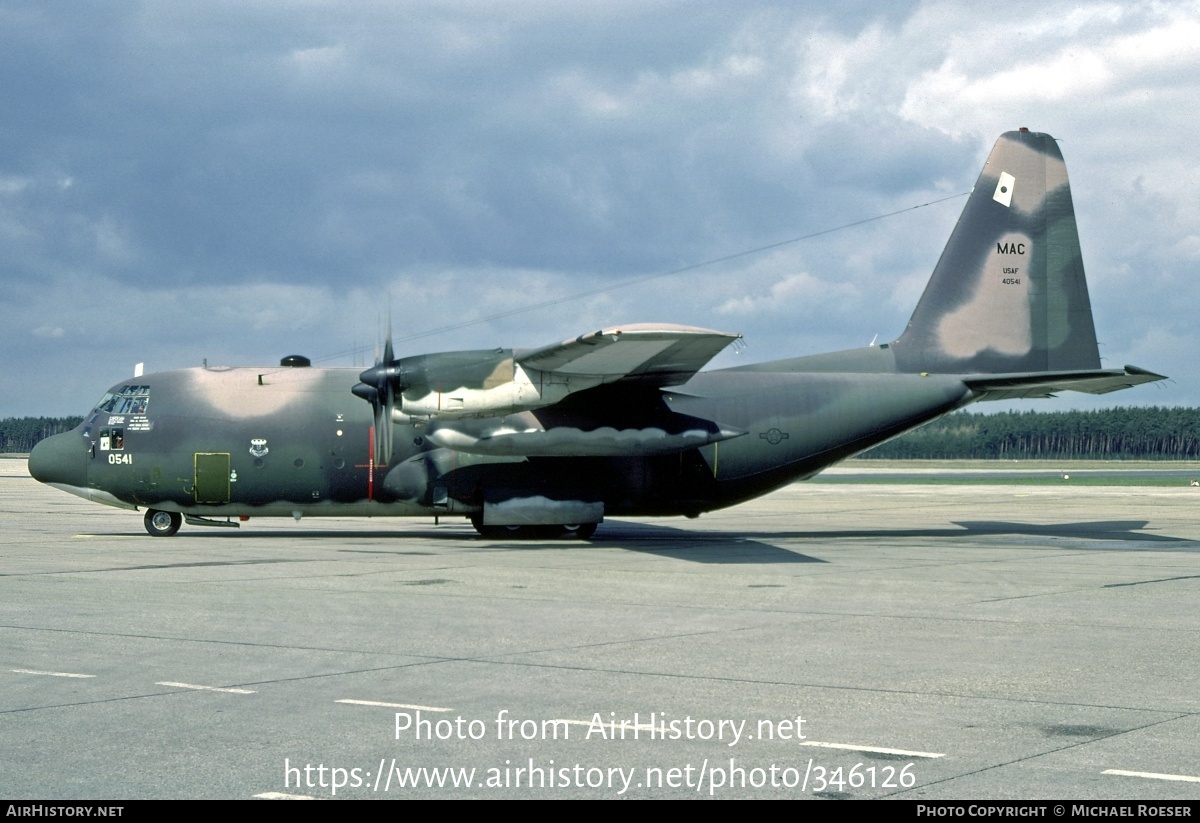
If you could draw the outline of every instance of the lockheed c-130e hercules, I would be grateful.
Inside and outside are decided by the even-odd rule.
[[[606,516],[695,516],[765,494],[977,400],[1044,397],[1061,390],[1103,393],[1165,378],[1140,368],[1101,368],[1066,169],[1054,138],[1022,129],[999,137],[906,329],[893,343],[704,372],[700,368],[740,335],[678,325],[618,325],[540,348],[464,351],[394,358],[390,337],[381,359],[368,370],[314,367],[294,356],[271,368],[196,368],[146,375],[113,387],[75,430],[45,439],[30,453],[29,468],[35,479],[96,502],[133,510],[143,508],[149,534],[172,536],[182,522],[226,526],[251,516],[466,516],[483,536],[567,535],[587,538]]]

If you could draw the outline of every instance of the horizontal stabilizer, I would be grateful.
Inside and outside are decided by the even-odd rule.
[[[1101,394],[1132,387],[1136,385],[1164,380],[1165,376],[1136,367],[1127,365],[1122,369],[1111,369],[978,375],[964,378],[964,382],[971,390],[983,395],[978,399],[985,400],[1048,397],[1057,391],[1067,390],[1095,394]]]

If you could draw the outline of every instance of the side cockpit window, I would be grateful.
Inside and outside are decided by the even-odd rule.
[[[124,431],[120,428],[116,428],[110,429],[106,428],[101,430],[99,439],[101,451],[119,451],[124,450]]]

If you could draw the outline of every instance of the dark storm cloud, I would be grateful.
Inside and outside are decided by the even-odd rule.
[[[1192,319],[1154,307],[1195,298],[1195,197],[1180,183],[1194,165],[1193,116],[1176,104],[1196,91],[1195,8],[1018,4],[1002,13],[952,3],[828,9],[819,4],[721,3],[9,3],[0,13],[0,270],[4,351],[35,374],[58,375],[51,411],[9,391],[2,413],[69,412],[145,358],[151,368],[271,359],[294,349],[318,356],[371,345],[389,301],[397,331],[413,332],[504,312],[879,215],[967,190],[998,132],[1024,124],[1066,137],[1097,318],[1110,355],[1170,372],[1160,359],[1188,340]],[[960,207],[953,201],[731,263],[461,330],[414,345],[435,349],[540,344],[612,322],[659,320],[746,331],[757,359],[857,345],[901,330]],[[106,368],[67,392],[58,364],[88,362],[102,352]],[[1024,22],[997,39],[997,25],[1014,13]]]
[[[744,24],[729,6],[683,16],[675,6],[618,5],[608,9],[423,4],[358,8],[243,4],[192,6],[118,4],[91,10],[87,20],[73,6],[31,10],[7,34],[5,76],[14,77],[22,128],[5,136],[6,173],[35,176],[53,191],[52,176],[71,181],[69,195],[58,191],[55,213],[32,217],[66,265],[88,257],[101,225],[121,251],[103,268],[116,280],[140,285],[237,282],[247,278],[317,283],[344,276],[371,283],[385,273],[419,264],[521,266],[605,274],[645,271],[721,252],[718,241],[768,242],[830,208],[804,192],[830,189],[821,172],[843,148],[886,168],[883,176],[863,168],[864,183],[923,179],[894,133],[886,140],[860,139],[856,124],[841,124],[813,137],[814,154],[786,162],[763,156],[756,128],[784,93],[780,79],[721,66]]]

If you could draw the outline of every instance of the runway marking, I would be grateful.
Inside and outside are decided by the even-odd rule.
[[[13,669],[12,672],[17,673],[35,675],[50,676],[72,678],[95,678],[97,675],[65,672],[57,672],[23,669]]]
[[[317,798],[309,796],[276,792],[266,792],[254,795],[253,798],[268,800],[316,800]]]
[[[1136,777],[1172,781],[1193,782],[1200,783],[1200,776],[1181,775],[1143,772],[1114,769],[1110,769],[1102,772],[1102,774],[1110,775]]]
[[[200,690],[236,694],[252,694],[256,691],[236,688],[229,688],[190,684],[179,682],[157,682],[156,685],[195,690]]]
[[[339,699],[334,702],[345,704],[377,707],[396,708],[422,711],[441,712],[448,712],[453,710],[449,708],[435,707],[419,705],[351,699]]]
[[[944,757],[945,753],[936,753],[906,750],[891,748],[865,746],[863,745],[813,741],[803,741],[800,745],[807,746],[855,751],[932,759]]]

